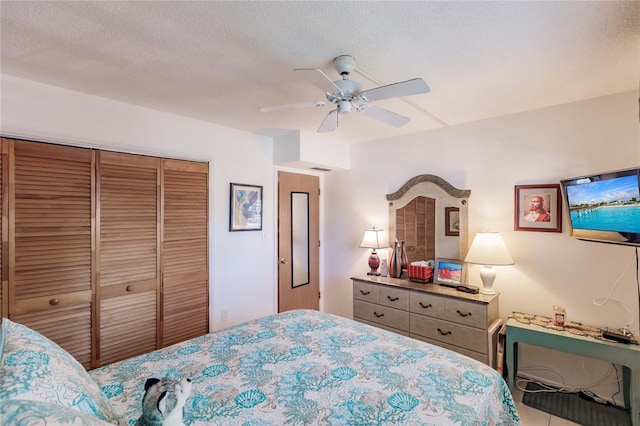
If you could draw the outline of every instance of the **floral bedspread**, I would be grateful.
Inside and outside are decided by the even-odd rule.
[[[191,378],[192,391],[184,409],[185,425],[279,425],[296,424],[367,425],[397,424],[418,425],[520,425],[513,399],[502,377],[490,367],[451,351],[337,316],[308,310],[297,310],[266,317],[241,324],[137,357],[109,365],[89,372],[117,411],[132,425],[140,415],[145,380],[150,377]]]

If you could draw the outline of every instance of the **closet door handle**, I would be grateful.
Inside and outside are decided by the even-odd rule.
[[[126,287],[126,291],[129,292],[133,291],[134,287],[133,289],[133,286],[129,285]]]
[[[445,331],[447,332],[442,331],[439,327],[437,330],[438,330],[440,334],[444,336],[446,335],[450,335],[453,333],[450,331]]]
[[[391,296],[387,296],[390,301],[395,301],[399,300],[399,297],[396,297],[392,298]]]
[[[52,306],[58,305],[59,303],[59,299],[55,298],[53,299],[51,299],[49,303]]]
[[[374,311],[374,315],[378,318],[382,317],[385,315],[382,313],[378,314],[378,313]]]
[[[419,302],[419,304],[421,307],[426,309],[427,308],[433,307],[432,306],[432,304],[425,305],[421,302]]]
[[[457,313],[462,317],[472,316],[472,314],[473,313],[469,312],[465,314],[461,312],[459,311],[461,310],[456,310]]]
[[[360,291],[362,295],[366,295],[370,294],[370,291],[366,291],[360,290]]]

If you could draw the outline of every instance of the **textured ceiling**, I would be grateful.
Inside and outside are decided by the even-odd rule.
[[[342,53],[355,56],[357,68],[349,77],[360,82],[364,89],[420,77],[430,85],[432,92],[401,99],[379,101],[374,104],[411,118],[411,123],[397,129],[357,113],[342,117],[338,130],[320,137],[351,143],[416,132],[637,89],[640,84],[640,2],[521,2],[327,2],[228,2],[206,1],[138,2],[118,1],[71,2],[57,1],[17,2],[1,1],[0,5],[1,45],[0,69],[3,73],[244,130],[271,135],[288,130],[315,132],[332,106],[261,114],[258,107],[324,99],[324,92],[292,71],[295,67],[319,68],[333,79],[338,79],[331,60]]]

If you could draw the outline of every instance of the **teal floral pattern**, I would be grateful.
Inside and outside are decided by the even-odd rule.
[[[56,405],[74,410],[104,421],[117,424],[121,419],[115,413],[107,398],[80,363],[58,345],[36,332],[22,325],[3,318],[0,339],[0,406],[5,407],[13,400],[28,400]],[[109,393],[117,394],[116,388],[108,388]],[[12,410],[20,411],[14,403]]]
[[[49,425],[97,426],[106,426],[113,424],[105,422],[93,416],[85,414],[73,409],[58,405],[28,400],[19,400],[9,400],[0,402],[0,418],[3,426]]]
[[[185,425],[292,425],[315,424],[348,425],[520,425],[513,399],[502,377],[488,366],[445,349],[339,317],[315,311],[299,310],[270,316],[238,325],[157,351],[97,369],[90,372],[116,411],[131,425],[139,417],[145,381],[150,377],[192,378],[193,388],[184,410]]]

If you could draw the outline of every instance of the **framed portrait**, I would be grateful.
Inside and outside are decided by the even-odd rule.
[[[435,264],[434,277],[433,282],[439,284],[452,287],[456,287],[465,284],[466,274],[466,264],[460,260],[441,258],[437,258]]]
[[[445,236],[459,236],[460,227],[459,216],[459,208],[455,207],[445,207]]]
[[[262,230],[262,210],[263,190],[263,186],[230,183],[230,214],[229,231],[251,231]]]
[[[515,185],[514,231],[562,232],[562,207],[561,190],[559,184],[550,184],[546,185]]]

